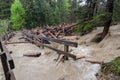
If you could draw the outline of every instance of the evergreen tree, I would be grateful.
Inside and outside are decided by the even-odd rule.
[[[60,11],[60,21],[61,23],[66,22],[64,23],[68,22],[68,17],[70,13],[70,5],[68,1],[69,0],[57,0],[57,5]]]
[[[25,20],[26,14],[24,9],[23,6],[19,0],[15,0],[11,7],[11,15],[12,27],[14,30],[18,30],[22,28],[25,24]]]
[[[120,0],[115,0],[114,5],[114,6],[113,19],[115,21],[120,21],[120,17],[119,19],[120,15]]]
[[[70,10],[69,21],[70,23],[78,21],[77,20],[77,14],[79,5],[79,1],[77,0],[69,0],[69,2],[71,6],[70,5]]]
[[[0,0],[0,19],[4,19],[8,18],[9,20],[10,14],[10,8],[12,0]]]
[[[54,15],[55,23],[58,24],[60,23],[60,10],[57,5],[54,12]]]

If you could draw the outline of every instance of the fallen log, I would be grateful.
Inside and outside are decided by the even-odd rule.
[[[41,32],[40,35],[44,37],[46,37],[46,35],[43,35],[45,34]]]
[[[28,54],[23,54],[23,56],[32,57],[37,57],[41,56],[41,53],[30,53]]]
[[[49,34],[50,34],[52,38],[56,39],[58,38],[54,35],[52,34],[54,33],[49,32]]]
[[[57,26],[45,26],[42,28],[36,28],[31,30],[30,33],[43,36],[44,37],[48,37],[57,39],[59,36],[70,35],[73,33],[76,26],[77,25],[79,24],[77,23],[73,23],[71,24],[67,25],[69,24],[61,24]],[[28,33],[29,33],[29,32],[28,31]]]
[[[56,37],[58,37],[62,32],[62,30],[61,30],[56,33]]]

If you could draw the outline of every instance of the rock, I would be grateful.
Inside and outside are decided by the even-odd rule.
[[[117,49],[118,51],[120,48],[119,46]]]
[[[11,51],[8,53],[12,54],[14,52]]]

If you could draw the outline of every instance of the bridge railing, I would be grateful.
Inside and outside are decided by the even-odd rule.
[[[29,40],[31,42],[43,47],[43,48],[46,47],[55,51],[59,54],[63,54],[65,59],[68,60],[68,57],[70,57],[74,59],[75,60],[77,60],[76,55],[69,53],[69,46],[76,47],[78,46],[78,43],[74,42],[67,41],[58,39],[50,38],[37,35],[31,34],[32,33],[23,32],[23,35],[25,35],[27,40]],[[44,40],[50,41],[51,42],[55,42],[61,44],[65,45],[64,46],[64,51],[57,49],[53,47],[49,46],[45,44],[44,45]],[[41,39],[41,43],[40,41]],[[39,41],[36,41],[37,40]]]
[[[9,52],[5,46],[1,38],[0,40],[0,57],[3,69],[5,77],[6,80],[16,80],[15,76],[14,75],[13,70],[15,67],[13,59],[10,54]]]

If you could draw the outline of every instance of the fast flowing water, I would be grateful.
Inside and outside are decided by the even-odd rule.
[[[71,59],[69,61],[61,62],[60,61],[56,62],[55,59],[56,57],[57,59],[57,54],[53,51],[48,50],[50,49],[45,49],[43,50],[39,48],[32,44],[28,43],[25,43],[21,44],[11,44],[7,45],[7,48],[14,53],[12,55],[15,62],[15,66],[16,66],[14,70],[14,75],[15,73],[16,80],[97,80],[96,76],[95,76],[98,71],[99,71],[100,67],[100,65],[98,64],[92,64],[88,62],[85,61],[85,59],[82,59],[75,61]],[[72,52],[70,53],[77,55],[78,57],[81,56],[91,56],[92,50],[92,48],[89,48],[80,46],[77,48],[72,48]],[[23,54],[28,53],[37,53],[35,52],[40,52],[43,54],[40,57],[36,58],[24,57]],[[3,80],[3,73],[0,67],[0,80]]]

